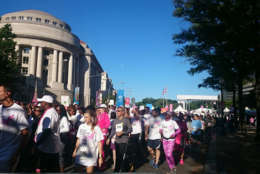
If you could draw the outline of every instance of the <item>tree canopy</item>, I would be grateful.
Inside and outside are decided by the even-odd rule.
[[[172,0],[175,8],[174,13],[174,17],[182,18],[190,24],[188,28],[173,36],[174,43],[181,45],[181,48],[177,50],[177,55],[185,57],[191,65],[189,73],[193,75],[204,71],[208,72],[209,76],[203,80],[199,87],[209,87],[215,89],[224,88],[228,90],[237,86],[239,99],[239,109],[242,122],[244,114],[243,91],[243,85],[245,81],[252,81],[254,78],[256,94],[255,100],[257,104],[258,112],[258,116],[260,119],[260,71],[258,65],[260,64],[259,59],[259,46],[260,35],[259,30],[260,2],[255,0]],[[259,128],[259,135],[260,133],[260,126]]]
[[[16,42],[12,39],[16,38],[14,33],[12,33],[12,29],[10,24],[6,24],[4,27],[0,28],[0,83],[10,86],[13,89],[17,89],[20,87],[16,84],[21,81],[21,75],[19,66],[17,62],[17,54],[15,50],[15,48]]]

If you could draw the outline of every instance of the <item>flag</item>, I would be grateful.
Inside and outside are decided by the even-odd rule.
[[[163,90],[162,95],[168,94],[167,93],[167,88],[163,88]]]

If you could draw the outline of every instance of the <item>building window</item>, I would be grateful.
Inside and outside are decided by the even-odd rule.
[[[27,75],[28,73],[28,68],[26,67],[22,67],[22,74]]]
[[[23,64],[28,64],[29,60],[29,57],[25,56],[27,57],[23,57],[23,58],[22,61],[23,59]]]
[[[44,59],[43,64],[44,66],[48,66],[49,62],[48,59]]]
[[[9,17],[6,17],[5,20],[8,21],[9,21]]]
[[[53,25],[55,25],[56,27],[57,23],[56,21],[55,21],[53,21]]]
[[[45,23],[48,24],[49,24],[50,21],[47,19],[45,19]]]
[[[11,18],[12,20],[16,20],[16,16],[12,16]]]
[[[24,48],[23,51],[23,53],[29,53],[30,52],[30,48]]]
[[[41,22],[41,18],[36,18],[36,22]]]
[[[58,25],[62,28],[63,28],[65,27],[61,24]]]
[[[28,15],[27,19],[28,21],[32,21],[32,17],[29,17]]]
[[[19,20],[24,20],[24,16],[19,16]]]

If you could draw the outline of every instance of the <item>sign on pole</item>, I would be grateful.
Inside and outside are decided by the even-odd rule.
[[[130,107],[130,99],[131,98],[127,97],[125,99],[125,107]]]
[[[66,96],[62,95],[61,98],[61,104],[65,106],[66,107],[68,107],[71,103],[70,97],[68,96]]]
[[[117,90],[116,104],[116,106],[124,106],[124,90]]]

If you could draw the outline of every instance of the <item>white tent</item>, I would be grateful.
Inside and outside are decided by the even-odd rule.
[[[177,113],[182,112],[187,112],[187,110],[183,109],[181,105],[180,105],[173,111]]]
[[[231,111],[226,107],[224,110],[225,113],[227,113]]]
[[[214,112],[215,112],[215,110],[207,108],[199,108],[197,109],[192,111],[193,114],[199,114],[199,115],[203,113],[205,114],[210,113],[210,114]]]

